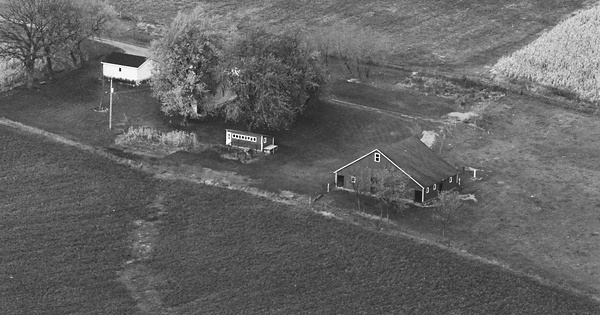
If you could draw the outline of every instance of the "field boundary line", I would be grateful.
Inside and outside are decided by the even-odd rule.
[[[420,120],[435,123],[440,123],[444,124],[448,122],[445,120],[436,119],[412,116],[400,113],[392,110],[380,109],[360,104],[345,101],[333,98],[328,98],[324,100],[326,101],[343,106],[345,106],[357,109],[366,110],[398,118],[402,118],[414,120]]]
[[[8,119],[4,117],[0,117],[0,124],[15,129],[44,137],[50,140],[70,146],[75,147],[81,150],[101,156],[109,159],[120,164],[137,167],[141,167],[141,162],[138,166],[133,160],[122,158],[95,147],[71,140],[63,136],[46,131],[45,130],[30,126]]]

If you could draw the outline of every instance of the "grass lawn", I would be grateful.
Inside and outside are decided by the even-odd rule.
[[[0,245],[0,312],[4,314],[30,314],[101,313],[105,314],[286,313],[432,313],[454,312],[479,313],[584,314],[599,311],[600,305],[591,299],[541,284],[491,265],[463,258],[438,248],[387,235],[239,192],[179,181],[164,181],[76,149],[0,126],[2,198],[0,205]],[[139,226],[152,227],[143,233]],[[139,254],[140,242],[146,250]]]
[[[478,179],[465,181],[463,192],[474,193],[480,202],[473,205],[475,225],[471,229],[472,239],[481,242],[479,251],[496,251],[495,257],[502,257],[512,265],[527,268],[528,260],[539,266],[543,266],[549,276],[574,280],[581,286],[600,293],[600,254],[598,205],[600,205],[600,195],[596,189],[600,172],[600,142],[600,123],[597,116],[568,111],[531,98],[510,96],[502,100],[491,102],[484,125],[488,132],[464,128],[453,132],[454,136],[447,139],[447,153],[467,165],[482,170],[477,173]],[[524,265],[518,261],[527,256]]]
[[[118,11],[146,22],[168,24],[179,10],[190,10],[198,4],[203,5],[212,14],[231,14],[241,19],[248,19],[275,25],[288,25],[294,23],[302,25],[332,24],[342,20],[362,26],[367,26],[392,37],[395,48],[393,63],[402,65],[434,67],[438,70],[447,69],[482,73],[484,65],[492,65],[499,57],[519,48],[534,39],[541,32],[555,25],[572,12],[590,5],[593,1],[583,0],[564,1],[516,0],[507,1],[475,0],[457,1],[411,0],[352,1],[346,0],[312,1],[295,1],[204,0],[161,1],[151,0],[124,0],[113,2]]]

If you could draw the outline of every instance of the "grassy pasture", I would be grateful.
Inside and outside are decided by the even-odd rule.
[[[421,245],[409,240],[366,230],[356,226],[238,192],[175,181],[162,181],[82,151],[0,126],[2,194],[0,213],[2,225],[0,253],[0,311],[4,314],[53,314],[80,313],[136,314],[146,301],[143,294],[134,301],[118,277],[131,259],[131,234],[135,229],[134,221],[150,219],[155,210],[151,206],[158,203],[165,214],[153,223],[159,228],[151,243],[150,260],[132,263],[139,270],[145,270],[146,274],[137,278],[133,286],[152,287],[155,306],[144,314],[243,313],[315,313],[332,312],[355,313],[437,313],[450,311],[476,313],[578,314],[595,313],[600,306],[592,300],[509,273],[497,267],[466,259],[434,247]]]
[[[219,14],[231,14],[241,19],[265,22],[274,25],[309,25],[330,24],[343,20],[362,26],[367,26],[394,37],[395,55],[392,63],[415,66],[426,66],[479,71],[483,65],[492,65],[499,57],[515,50],[534,39],[542,31],[553,26],[570,13],[590,5],[593,1],[581,0],[564,1],[518,0],[505,1],[477,0],[456,1],[414,0],[351,1],[343,0],[315,1],[294,1],[204,0],[159,1],[153,0],[125,0],[113,2],[117,10],[141,20],[164,24],[168,24],[179,10],[188,10],[199,4],[204,6],[208,12]]]

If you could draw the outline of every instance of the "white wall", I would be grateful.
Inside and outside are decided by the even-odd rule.
[[[142,64],[138,69],[137,75],[137,79],[138,81],[142,81],[149,80],[151,77],[151,72],[153,64],[153,60],[148,60]]]
[[[103,63],[103,75],[108,78],[121,79],[131,81],[138,81],[138,75],[137,68],[130,67],[118,65]]]

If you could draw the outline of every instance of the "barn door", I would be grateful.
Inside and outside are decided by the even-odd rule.
[[[336,184],[337,187],[344,187],[344,176],[342,175],[337,175]]]
[[[419,203],[422,202],[422,191],[420,190],[415,190],[415,197],[414,201]]]

